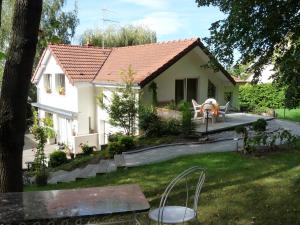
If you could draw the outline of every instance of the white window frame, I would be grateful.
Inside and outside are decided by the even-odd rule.
[[[59,95],[65,95],[66,91],[66,87],[65,76],[64,74],[56,74],[55,80],[56,84],[56,90]],[[62,80],[63,78],[63,82]]]
[[[52,93],[52,74],[48,73],[47,73],[43,75],[44,79],[44,88],[46,92],[47,93]]]

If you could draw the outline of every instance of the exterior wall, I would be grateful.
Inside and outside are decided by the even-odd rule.
[[[96,100],[95,87],[91,84],[86,84],[80,83],[82,84],[76,84],[76,86],[78,90],[78,135],[82,135],[91,133],[96,132],[96,121],[95,117],[96,111]]]
[[[197,99],[195,99],[198,103],[202,103],[207,99],[208,79],[216,86],[216,99],[220,105],[224,105],[226,102],[224,98],[224,93],[228,88],[234,90],[237,88],[230,83],[224,75],[219,72],[215,72],[209,69],[206,69],[202,67],[206,62],[199,54],[197,49],[194,49],[182,58],[156,78],[153,80],[157,85],[157,94],[158,102],[164,102],[175,101],[175,79],[194,78],[198,78],[198,90]],[[145,103],[152,104],[152,92],[149,88],[150,83],[145,86],[142,91],[142,101]],[[239,92],[233,91],[233,99],[237,98],[236,95]],[[232,104],[236,107],[237,102],[235,99]]]
[[[74,152],[75,154],[83,152],[82,151],[80,145],[81,144],[86,144],[90,146],[94,146],[98,147],[98,135],[97,133],[93,133],[93,134],[84,135],[74,136]]]
[[[112,126],[109,121],[109,116],[107,112],[102,107],[97,104],[96,103],[97,119],[97,131],[99,135],[99,145],[107,144],[108,142],[108,136],[113,133],[120,132],[124,131],[119,127]],[[96,88],[96,92],[98,96],[100,92],[101,93],[106,97],[104,97],[103,100],[104,105],[109,105],[112,94],[115,90],[115,88]]]
[[[78,112],[78,102],[77,104],[78,95],[77,88],[69,82],[69,81],[66,76],[65,83],[65,95],[60,95],[57,91],[55,87],[55,75],[58,74],[62,74],[64,73],[60,66],[58,64],[52,54],[49,58],[42,76],[40,78],[37,84],[38,103],[57,108],[74,112]],[[47,93],[44,87],[44,74],[51,74],[51,85],[52,93]]]
[[[67,119],[55,113],[52,113],[53,117],[53,128],[56,134],[56,140],[58,143],[62,143],[66,144],[69,148],[74,150],[75,145],[74,140],[73,131],[75,130],[77,122],[77,120],[73,120]],[[39,109],[38,118],[40,119],[44,119],[46,115],[46,111]]]

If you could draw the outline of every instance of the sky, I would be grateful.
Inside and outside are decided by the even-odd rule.
[[[80,36],[85,30],[90,29],[106,27],[111,25],[122,26],[130,24],[133,25],[143,25],[155,31],[157,35],[158,41],[178,40],[181,39],[197,37],[203,38],[209,36],[209,28],[212,22],[225,18],[225,15],[216,8],[212,7],[198,7],[194,0],[77,0],[78,12],[80,23],[76,30],[75,36],[72,42],[75,43],[79,43]],[[66,0],[65,10],[69,10],[74,9],[75,0]],[[111,20],[116,22],[102,22],[103,18],[107,20]]]

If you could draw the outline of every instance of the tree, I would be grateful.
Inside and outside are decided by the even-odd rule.
[[[133,70],[131,66],[129,66],[128,70],[122,70],[120,75],[124,78],[125,87],[120,88],[112,94],[111,103],[106,105],[103,98],[103,95],[99,95],[97,99],[100,106],[105,109],[108,113],[110,118],[110,123],[115,126],[118,126],[124,129],[126,135],[134,135],[136,130],[136,122],[138,110],[138,99],[137,92],[133,86],[135,72]]]
[[[77,6],[75,3],[75,10],[67,12],[62,11],[62,9],[66,0],[45,0],[43,6],[42,18],[41,23],[40,38],[38,44],[38,59],[39,57],[45,47],[50,43],[57,44],[70,44],[72,39],[75,34],[75,30],[79,22],[77,15],[78,14],[77,10]]]
[[[210,28],[211,36],[204,39],[214,54],[220,61],[228,66],[233,64],[234,60],[234,51],[237,50],[241,53],[238,63],[244,64],[251,63],[250,69],[257,78],[260,75],[264,65],[274,63],[276,69],[281,70],[274,76],[277,77],[281,75],[288,78],[280,79],[284,85],[288,85],[290,91],[294,93],[299,100],[299,93],[295,92],[297,85],[300,84],[299,63],[290,68],[288,66],[292,66],[286,61],[292,58],[297,59],[299,48],[290,49],[293,45],[299,45],[300,27],[300,1],[296,0],[288,0],[284,1],[280,0],[260,0],[256,1],[250,0],[239,1],[223,0],[196,0],[199,6],[217,6],[227,17],[212,24]],[[297,77],[296,87],[294,80],[290,77],[292,71],[292,77]],[[279,64],[286,65],[284,67]]]
[[[95,46],[102,46],[103,43],[105,47],[116,47],[129,46],[143,44],[152,43],[156,42],[156,33],[150,29],[140,26],[134,26],[130,25],[118,29],[118,28],[114,27],[110,27],[105,30],[98,30],[100,29],[93,30],[89,30],[85,31],[81,38],[81,45],[87,44],[91,44]]]
[[[42,9],[42,0],[19,0],[15,3],[12,26],[11,39],[7,55],[4,72],[0,101],[0,192],[14,192],[23,190],[22,167],[22,156],[23,150],[25,129],[26,107],[28,92],[32,71],[34,58],[36,51],[36,47],[39,27]]]
[[[78,26],[77,8],[76,4],[74,10],[66,12],[62,11],[62,9],[66,0],[44,0],[43,7],[40,30],[39,39],[37,48],[37,52],[35,60],[35,65],[36,65],[44,49],[49,43],[70,44],[71,40],[74,36],[76,27]],[[0,52],[6,52],[8,47],[8,43],[10,39],[10,35],[12,19],[13,7],[15,3],[15,0],[3,0],[3,10],[2,25],[0,28],[1,35],[0,36]],[[1,67],[3,68],[4,65],[0,64],[0,84],[1,82]],[[35,96],[31,96],[32,99]]]

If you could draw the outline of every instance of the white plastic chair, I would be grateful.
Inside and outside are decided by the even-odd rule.
[[[149,212],[149,218],[154,221],[159,225],[166,224],[175,224],[184,223],[192,220],[197,219],[197,211],[200,194],[205,178],[205,169],[195,166],[186,170],[181,173],[171,181],[165,190],[162,196],[160,201],[159,208],[154,209]],[[182,189],[185,193],[185,199],[180,199],[176,196],[177,197],[175,201],[178,202],[181,200],[185,201],[181,204],[168,204],[169,196],[176,195],[182,191]],[[180,187],[179,191],[175,191],[175,187]],[[182,188],[180,184],[184,186]]]
[[[220,115],[221,115],[223,119],[223,121],[225,121],[225,117],[229,108],[230,102],[230,101],[226,103],[225,106],[220,106],[219,116]]]
[[[193,99],[192,98],[192,103],[194,111],[194,119],[196,119],[197,118],[199,113],[201,113],[201,105],[200,105]]]

